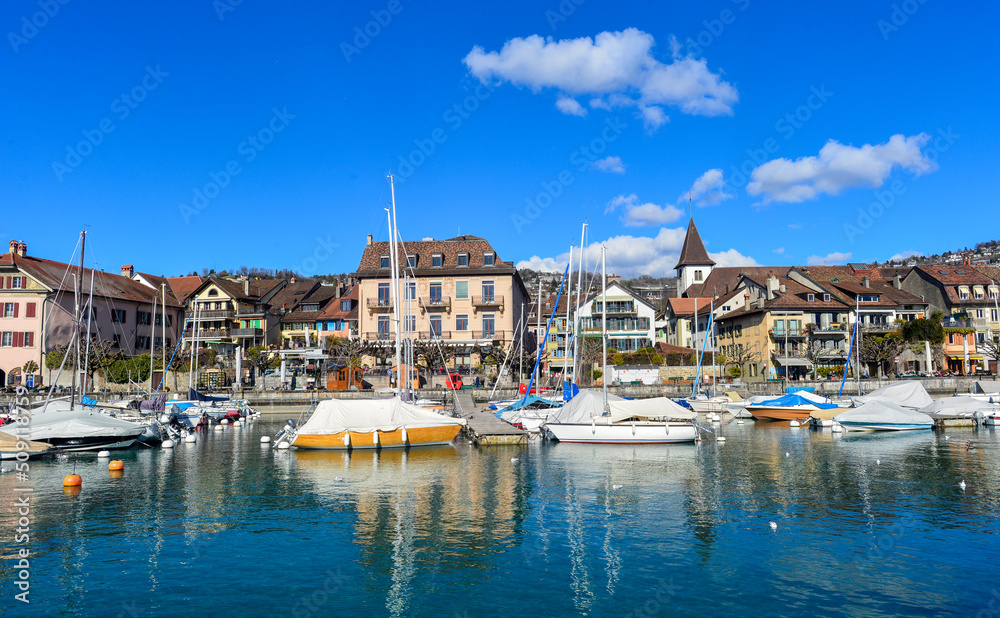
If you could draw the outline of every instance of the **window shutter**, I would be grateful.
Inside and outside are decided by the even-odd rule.
[[[12,277],[10,276],[9,275],[6,279],[6,286],[7,288],[11,288],[12,284]]]
[[[13,303],[13,317],[16,318],[18,317],[18,313],[19,303]]]
[[[23,347],[24,341],[24,332],[13,332],[13,347]]]
[[[456,289],[456,298],[461,299],[468,299],[468,281],[455,281]]]
[[[36,303],[26,303],[26,313],[25,318],[32,318],[36,317]]]

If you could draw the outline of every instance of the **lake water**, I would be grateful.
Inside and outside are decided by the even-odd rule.
[[[724,425],[727,441],[673,446],[599,446],[554,444],[477,448],[461,442],[452,447],[357,453],[279,451],[258,444],[260,435],[274,435],[281,422],[261,419],[244,428],[204,433],[196,445],[180,444],[172,451],[145,449],[115,455],[126,463],[122,478],[109,478],[106,461],[87,454],[31,463],[30,542],[16,545],[16,474],[0,475],[0,615],[177,616],[224,614],[315,616],[364,614],[393,616],[752,615],[1000,615],[1000,583],[995,582],[1000,546],[1000,440],[991,428],[902,435],[841,435],[774,424]],[[30,549],[30,606],[17,601],[15,550]],[[60,480],[75,469],[85,479],[79,494],[65,493]]]

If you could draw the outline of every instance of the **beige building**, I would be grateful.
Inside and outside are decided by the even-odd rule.
[[[513,341],[522,312],[530,302],[529,295],[512,262],[503,262],[487,240],[474,236],[465,235],[450,239],[401,242],[399,246],[400,290],[400,332],[419,341],[436,341],[452,349],[455,366],[470,368],[479,363],[476,347],[489,346],[507,350]],[[392,343],[395,339],[393,303],[397,296],[392,287],[390,249],[388,241],[374,242],[369,235],[356,275],[359,293],[358,335],[363,341]],[[389,364],[393,362],[390,358],[379,361]]]

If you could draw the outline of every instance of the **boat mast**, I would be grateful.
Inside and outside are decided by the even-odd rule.
[[[717,326],[714,322],[714,319],[711,319],[711,335],[713,339],[712,369],[713,379],[713,389],[717,389],[716,359],[717,347],[717,337],[716,332]],[[710,302],[710,316],[714,317],[714,296]]]
[[[563,383],[569,382],[568,363],[569,351],[570,315],[569,293],[567,299],[566,315],[564,341]],[[570,251],[570,256],[569,263],[571,269],[573,254],[573,247],[571,244]],[[569,392],[573,392],[571,388]],[[572,281],[570,277],[570,282]]]
[[[161,283],[162,309],[163,314],[161,319],[162,327],[162,372],[160,385],[164,385],[165,381],[167,369],[166,350],[166,321],[165,289],[166,283]],[[154,321],[154,332],[155,330],[155,319]],[[157,391],[160,389],[158,384]]]
[[[856,295],[856,311],[857,333],[857,348],[856,353],[857,363],[856,380],[857,384],[858,396],[861,396],[861,388],[860,377],[861,369],[860,352],[863,336],[861,325],[860,306],[860,295]]]
[[[86,349],[84,357],[84,370],[81,379],[81,404],[87,388],[87,383],[89,375],[89,355],[91,336],[91,330],[93,310],[93,302],[94,280],[95,274],[92,268],[92,275],[89,299],[87,305],[87,320]]]
[[[397,227],[393,175],[389,174],[391,193],[390,233],[390,255],[392,282],[392,291],[395,325],[395,344],[396,378],[396,398],[400,397],[402,367],[401,358],[400,305],[399,277],[398,272],[398,249],[396,245]]]
[[[150,378],[149,393],[152,397],[153,390],[154,372],[155,346],[155,323],[157,304],[156,294],[154,294],[152,302],[152,318],[150,323],[151,327],[150,344]]]
[[[582,290],[582,283],[585,234],[587,225],[586,221],[582,226],[581,235],[581,249],[578,273],[578,280],[575,310],[573,321],[574,325],[573,330],[573,374],[572,379],[573,383],[577,383],[578,351],[580,302]]]
[[[696,351],[697,349],[698,327],[698,300],[697,296],[694,300],[694,327],[693,346]],[[696,396],[697,383],[697,379],[692,391],[692,397]],[[700,372],[701,363],[701,359],[699,357],[698,371]]]
[[[521,313],[519,317],[520,341],[518,383],[523,379],[523,369],[524,351],[523,347],[524,343],[524,329],[525,307],[525,303],[521,302]]]
[[[602,385],[603,403],[605,414],[608,410],[607,395],[607,383],[608,379],[607,372],[607,326],[606,322],[607,308],[607,299],[606,294],[607,290],[606,281],[606,249],[603,245],[601,249],[602,269],[602,309],[601,313],[602,317]]]
[[[75,308],[74,312],[75,324],[74,328],[75,338],[75,342],[72,346],[74,350],[74,370],[71,380],[71,388],[70,409],[73,410],[76,393],[77,374],[79,371],[79,359],[81,330],[80,315],[80,297],[82,293],[84,252],[86,231],[81,232],[81,244],[79,268],[77,276],[75,295]]]

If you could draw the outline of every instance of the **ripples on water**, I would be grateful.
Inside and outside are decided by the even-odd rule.
[[[247,428],[203,433],[198,444],[123,453],[125,475],[110,479],[106,461],[89,454],[32,463],[31,606],[15,602],[13,559],[0,560],[0,614],[148,616],[207,614],[452,616],[653,615],[753,614],[758,615],[991,615],[997,550],[1000,441],[992,430],[952,429],[947,434],[842,435],[772,424],[725,425],[726,443],[662,446],[537,445],[478,449],[468,445],[380,452],[277,451],[259,444],[260,435],[274,435],[280,423],[259,420]],[[15,548],[14,474],[0,475],[0,553],[9,558]],[[85,481],[79,495],[64,493],[60,480],[75,468]],[[968,451],[969,438],[982,446]]]

